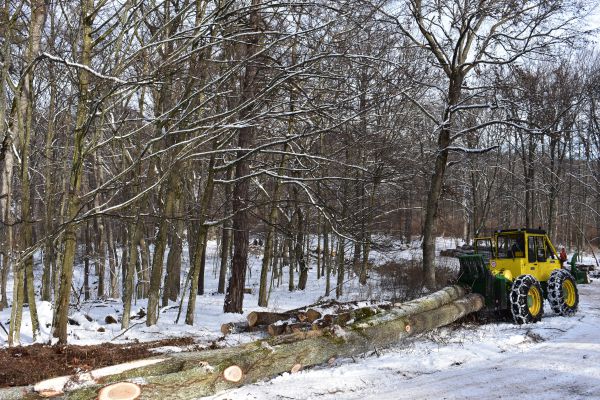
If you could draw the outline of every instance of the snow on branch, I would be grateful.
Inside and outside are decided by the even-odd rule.
[[[500,147],[497,145],[495,145],[490,147],[484,148],[468,148],[457,146],[450,146],[443,149],[441,150],[453,151],[472,154],[481,154],[486,153]]]
[[[56,62],[58,62],[68,66],[86,70],[90,73],[99,78],[107,80],[110,80],[119,84],[129,84],[130,82],[114,77],[105,75],[93,69],[88,66],[70,61],[60,57],[52,55],[44,51],[41,56],[42,58],[46,58]]]

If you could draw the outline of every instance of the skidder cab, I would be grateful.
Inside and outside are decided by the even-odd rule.
[[[576,282],[569,271],[562,269],[556,250],[544,230],[524,228],[496,231],[492,237],[480,238],[475,239],[474,248],[476,254],[459,256],[460,266],[459,282],[470,287],[474,293],[484,295],[487,311],[503,313],[509,312],[515,322],[519,324],[536,322],[540,320],[543,314],[543,303],[546,298],[556,314],[568,316],[573,315],[577,310],[579,300]]]

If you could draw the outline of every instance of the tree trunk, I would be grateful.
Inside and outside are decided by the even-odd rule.
[[[84,300],[90,300],[90,287],[89,283],[90,267],[90,259],[89,255],[91,250],[89,234],[89,227],[87,223],[84,232],[84,238],[85,246],[84,253],[85,251],[84,258]]]
[[[273,192],[271,198],[271,206],[267,222],[268,227],[264,247],[263,257],[261,269],[258,305],[261,307],[268,307],[268,290],[267,286],[268,276],[268,271],[271,264],[272,257],[274,252],[273,248],[273,244],[275,233],[275,226],[277,222],[278,205],[280,186],[280,182],[277,178],[274,183]],[[283,148],[284,153],[281,157],[278,173],[281,174],[286,161],[286,156],[287,144]]]
[[[118,298],[118,261],[114,239],[112,224],[111,224],[109,220],[107,229],[108,235],[108,239],[107,243],[108,251],[108,256],[110,275],[110,292],[109,294],[110,298],[114,299]]]
[[[7,288],[9,268],[10,263],[8,262],[8,258],[5,252],[1,252],[0,255],[0,262],[2,263],[0,271],[0,311],[9,306],[8,305],[8,301]]]
[[[146,325],[149,326],[155,325],[158,319],[158,312],[160,292],[160,288],[162,280],[163,271],[164,255],[167,245],[168,229],[169,231],[168,219],[172,218],[176,192],[175,187],[177,178],[174,173],[171,173],[168,182],[166,190],[166,198],[160,219],[157,237],[155,242],[154,253],[152,260],[152,265],[149,289]]]
[[[340,298],[343,294],[343,290],[345,266],[345,238],[339,235],[338,239],[337,256],[337,275],[336,294],[336,298]]]
[[[195,305],[198,292],[198,283],[200,274],[203,273],[202,268],[202,256],[207,241],[208,227],[205,223],[207,219],[213,197],[214,181],[214,171],[215,155],[211,155],[208,167],[208,174],[202,196],[200,205],[198,226],[199,227],[194,247],[192,265],[190,271],[190,276],[191,284],[185,323],[189,325],[193,325],[194,321]],[[213,148],[216,149],[217,143],[216,141]]]
[[[296,213],[298,221],[297,228],[295,250],[295,257],[298,263],[299,267],[299,277],[298,290],[305,290],[306,288],[308,277],[308,265],[306,260],[304,256],[303,243],[304,243],[303,236],[305,227],[304,226],[304,218],[303,214],[302,209],[298,206]]]
[[[175,208],[175,214],[177,218],[174,231],[172,232],[171,243],[167,260],[167,272],[165,278],[165,282],[163,290],[163,298],[162,303],[163,307],[168,306],[168,300],[176,301],[180,293],[181,259],[183,246],[184,222],[180,216],[182,207],[181,190],[181,185],[179,184],[177,190]]]
[[[149,245],[147,241],[142,237],[141,237],[139,242],[140,248],[141,263],[138,275],[138,281],[137,285],[138,291],[138,298],[147,298],[149,289],[150,273],[150,254]]]
[[[448,103],[444,111],[442,118],[444,122],[439,131],[437,145],[437,153],[429,187],[425,209],[425,217],[423,223],[423,241],[422,245],[423,253],[423,285],[427,288],[431,290],[435,289],[437,285],[435,275],[435,230],[437,219],[437,214],[439,203],[441,197],[448,157],[448,147],[451,143],[451,131],[453,128],[453,114],[452,107],[457,104],[461,96],[462,84],[464,77],[460,72],[456,72],[448,78],[450,78],[448,93]]]
[[[89,100],[89,72],[82,68],[79,72],[79,94],[74,133],[74,148],[72,166],[70,174],[68,193],[65,197],[67,210],[66,225],[64,232],[64,246],[60,279],[60,291],[56,311],[57,316],[54,336],[58,338],[60,344],[66,344],[70,295],[73,278],[73,269],[77,242],[76,233],[77,227],[74,220],[80,210],[79,194],[81,185],[84,159],[84,140],[87,130]],[[86,0],[81,2],[82,41],[80,63],[88,68],[91,64],[91,53],[93,44],[92,33],[94,0]]]
[[[249,124],[238,130],[238,147],[243,150],[237,150],[238,160],[236,164],[235,173],[236,181],[234,185],[232,205],[234,214],[233,221],[233,241],[234,249],[232,263],[232,273],[229,281],[224,304],[224,312],[242,313],[244,289],[247,267],[249,233],[248,228],[248,212],[247,208],[249,204],[249,161],[247,157],[247,150],[251,145],[254,132],[253,126]],[[259,13],[261,0],[252,0],[249,21],[249,27],[253,32],[247,39],[244,51],[245,55],[248,60],[243,79],[241,83],[242,91],[240,98],[240,104],[253,100],[257,91],[258,62],[252,59],[258,50],[260,35],[261,19]],[[243,121],[251,116],[252,107],[244,107],[240,112],[240,119]]]
[[[205,283],[206,261],[206,248],[208,239],[208,235],[204,238],[204,243],[202,247],[202,252],[200,255],[200,272],[198,278],[198,294],[200,295],[204,295],[205,287]]]
[[[121,328],[125,329],[129,328],[131,311],[131,306],[134,290],[135,269],[139,259],[138,246],[142,234],[140,217],[139,216],[130,228],[128,259],[126,261],[125,254],[123,257],[123,265],[125,265],[123,276],[124,283],[123,292],[124,303],[123,308],[123,314],[121,322]]]
[[[54,198],[55,186],[59,183],[54,177],[52,166],[49,161],[53,159],[54,148],[53,143],[56,131],[56,125],[55,118],[57,98],[57,87],[53,65],[48,65],[48,71],[50,78],[49,87],[50,85],[48,116],[48,127],[45,140],[44,153],[48,164],[44,172],[45,178],[45,189],[44,193],[45,199],[45,206],[44,208],[46,216],[44,223],[44,228],[47,239],[44,244],[43,255],[42,293],[40,298],[44,301],[50,301],[52,297],[52,274],[56,267],[56,260],[54,244],[50,233],[54,225],[53,220],[50,216],[54,214]]]
[[[97,233],[98,234],[97,241],[97,260],[96,258],[98,284],[97,293],[97,298],[101,299],[105,298],[106,294],[105,286],[106,258],[107,250],[105,225],[102,217],[97,217],[95,221],[98,230]]]
[[[232,227],[233,231],[233,243],[234,249],[232,263],[232,273],[229,280],[224,305],[224,312],[242,313],[245,282],[247,266],[249,234],[248,229],[248,217],[246,207],[249,194],[249,179],[244,178],[249,174],[248,160],[243,159],[236,164],[236,179],[242,179],[235,182],[233,193],[233,200],[232,202],[234,214]],[[240,129],[238,146],[241,148],[248,148],[251,132],[251,127]],[[238,151],[238,158],[243,158],[245,155],[245,151]]]
[[[331,288],[331,270],[329,236],[328,221],[326,218],[325,220],[323,232],[323,268],[325,269],[326,281],[325,295],[327,298],[330,294]]]
[[[371,227],[370,227],[375,204],[375,195],[377,191],[379,178],[375,178],[375,182],[373,184],[372,191],[369,197],[369,209],[365,217],[365,221],[363,227],[363,247],[362,260],[360,272],[359,281],[362,285],[366,285],[368,276],[369,261],[369,257],[371,248]]]
[[[223,230],[221,244],[221,251],[220,268],[218,286],[218,293],[224,294],[228,268],[232,234],[231,233],[231,219],[227,218],[223,224]],[[225,198],[224,205],[224,214],[226,217],[230,215],[232,211],[231,198],[231,193],[230,184],[225,184],[224,191]],[[227,172],[227,180],[233,180],[235,169],[230,167]]]
[[[9,346],[16,346],[20,344],[20,332],[22,319],[22,315],[24,296],[24,284],[25,274],[23,268],[19,268],[17,264],[13,262],[13,299],[11,311],[11,315],[9,333],[7,340]]]

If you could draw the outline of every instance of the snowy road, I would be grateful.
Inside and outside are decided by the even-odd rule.
[[[485,399],[522,398],[527,395],[539,399],[600,399],[600,282],[596,281],[590,285],[580,285],[580,311],[574,318],[553,317],[547,303],[545,317],[541,323],[521,327],[506,323],[472,326],[459,329],[443,329],[402,347],[388,350],[382,354],[355,360],[345,360],[333,368],[319,368],[292,375],[286,374],[270,381],[248,386],[212,397],[211,399],[385,399],[459,399],[470,398]]]

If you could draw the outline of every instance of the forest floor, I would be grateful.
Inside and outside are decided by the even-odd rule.
[[[155,351],[170,346],[184,347],[193,350],[194,340],[190,338],[175,338],[151,342],[124,344],[115,344],[107,343],[99,345],[82,346],[72,345],[65,346],[36,344],[0,349],[0,387],[23,386],[53,377],[78,373],[139,359],[146,358],[156,355]]]

